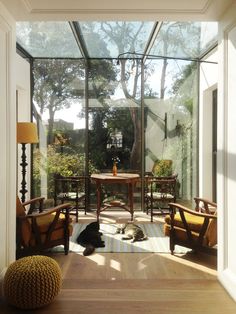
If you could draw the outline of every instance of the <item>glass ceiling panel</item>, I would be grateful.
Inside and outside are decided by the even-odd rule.
[[[119,54],[129,52],[144,53],[156,22],[126,21],[99,21],[91,21],[87,22],[77,22],[79,31],[78,36],[79,40],[83,41],[82,45],[87,49],[89,58],[117,58]],[[217,41],[218,31],[218,22],[163,22],[155,40],[152,48],[149,53],[153,55],[180,58],[198,58]],[[17,22],[16,29],[17,41],[32,57],[59,58],[82,58],[81,52],[68,22]],[[130,56],[127,54],[120,57],[126,58]]]
[[[201,28],[200,47],[200,53],[201,55],[209,49],[213,44],[217,42],[218,38],[218,22],[201,22]]]
[[[152,48],[150,54],[170,57],[181,58],[197,58],[208,48],[217,41],[218,29],[218,22],[164,22],[163,23]]]
[[[34,57],[40,57],[77,58],[81,58],[82,56],[71,29],[68,22],[17,22],[16,25],[16,35],[17,41],[28,53]]]
[[[90,58],[117,58],[120,53],[129,52],[136,52],[143,53],[149,38],[155,22],[140,22],[134,21],[130,22],[112,21],[100,22],[94,21],[92,22],[78,22],[82,32],[82,36],[86,45],[88,52]]]

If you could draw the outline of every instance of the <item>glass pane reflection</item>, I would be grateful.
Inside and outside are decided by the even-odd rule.
[[[218,22],[163,22],[150,53],[150,54],[170,57],[181,58],[197,58],[208,48],[217,41],[218,29]]]
[[[129,51],[135,52],[139,52],[143,53],[148,40],[152,29],[154,25],[154,22],[139,22],[135,21],[130,22],[114,21],[106,21],[102,22],[94,21],[92,22],[79,22],[82,31],[82,35],[87,48],[88,52],[90,58],[116,58],[121,53]]]
[[[145,97],[144,95],[145,113],[145,172],[151,172],[155,162],[159,160],[172,160],[172,172],[178,175],[178,198],[185,200],[191,200],[196,193],[197,145],[197,123],[198,119],[197,80],[197,66],[195,62],[169,60],[167,65],[164,60],[152,60],[149,65],[153,70],[145,82]]]
[[[49,57],[81,58],[82,56],[68,22],[16,22],[16,33],[17,41],[28,53],[34,57],[44,57],[51,58]]]

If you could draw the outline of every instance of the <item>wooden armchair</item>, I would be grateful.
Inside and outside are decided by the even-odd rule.
[[[87,180],[88,180],[86,176],[69,176],[69,177],[58,175],[60,174],[55,174],[54,179],[54,197],[55,205],[60,204],[62,204],[66,202],[70,202],[73,205],[71,209],[71,214],[75,214],[76,218],[76,222],[78,222],[78,213],[79,209],[83,209],[85,214],[86,214],[86,206],[87,208],[86,199],[86,187],[88,183]]]
[[[166,177],[158,177],[150,175],[145,176],[144,191],[144,196],[146,211],[146,213],[151,215],[151,222],[153,222],[153,216],[160,214],[165,214],[169,212],[169,208],[168,203],[176,201],[176,191],[177,179],[177,175]]]
[[[196,198],[196,209],[194,210],[188,208],[176,203],[169,203],[170,210],[170,214],[165,216],[164,233],[165,235],[170,237],[170,249],[172,255],[174,253],[175,245],[183,246],[191,249],[196,252],[201,251],[215,255],[217,254],[216,246],[217,242],[217,207],[215,203],[205,200],[207,199]],[[210,205],[212,209],[212,213],[206,211],[208,207],[208,210]],[[203,206],[200,210],[199,204],[202,202]]]
[[[69,237],[71,236],[73,228],[71,222],[69,212],[71,205],[66,203],[44,211],[42,209],[44,197],[38,197],[24,203],[22,203],[17,196],[16,205],[16,257],[19,258],[24,256],[42,253],[45,250],[59,245],[63,245],[65,254],[67,255],[69,250]],[[28,205],[30,207],[28,211],[27,210]]]

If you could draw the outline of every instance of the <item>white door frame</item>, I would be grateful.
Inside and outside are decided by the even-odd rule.
[[[15,45],[15,22],[4,8],[4,7],[0,2],[0,86],[0,141],[1,145],[0,164],[0,191],[1,199],[0,214],[1,218],[0,239],[0,275],[1,277],[7,267],[15,258],[15,237],[16,207],[16,123],[15,86],[14,75],[13,75],[16,50]]]
[[[236,229],[236,208],[235,203],[236,181],[236,6],[233,5],[222,18],[219,26],[219,68],[218,101],[218,131],[217,138],[218,142],[217,163],[217,184],[218,224],[218,278],[232,297],[236,300],[236,253],[235,249]]]

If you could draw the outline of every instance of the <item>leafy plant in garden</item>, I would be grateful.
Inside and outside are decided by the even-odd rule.
[[[53,197],[54,185],[54,174],[59,174],[63,176],[68,176],[85,175],[85,154],[61,154],[60,152],[56,152],[56,149],[54,145],[49,145],[47,148],[47,155],[45,156],[38,148],[34,150],[33,156],[34,160],[33,169],[33,177],[34,183],[35,195],[41,195],[41,192],[39,191],[41,183],[41,180],[44,175],[47,177],[47,191],[48,197]],[[97,170],[90,161],[89,164],[89,173],[97,172]]]

